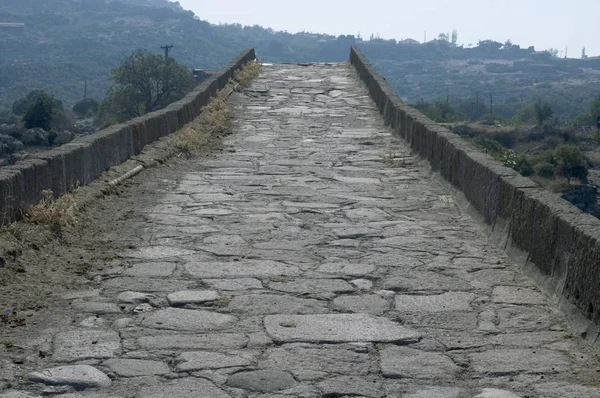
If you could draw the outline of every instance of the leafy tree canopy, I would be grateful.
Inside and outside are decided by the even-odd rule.
[[[41,128],[47,131],[51,129],[51,123],[57,110],[57,106],[55,100],[47,94],[43,93],[36,96],[36,100],[27,109],[23,118],[26,128]]]
[[[120,122],[160,109],[181,98],[194,87],[195,80],[191,71],[171,58],[166,58],[161,55],[151,53],[145,50],[137,50],[123,61],[121,65],[112,71],[112,79],[114,83],[108,90],[108,95],[100,108],[100,118],[105,123],[113,119]]]
[[[588,164],[582,151],[576,145],[570,145],[564,144],[557,147],[554,151],[554,156],[560,174],[564,176],[570,182],[571,177],[577,178],[587,184],[587,173],[588,175],[587,166]]]
[[[79,116],[85,116],[92,115],[98,112],[99,106],[99,102],[91,98],[87,98],[77,102],[73,107],[73,111]]]

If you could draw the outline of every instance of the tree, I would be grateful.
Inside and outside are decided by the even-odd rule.
[[[23,117],[26,128],[41,128],[47,131],[51,129],[51,124],[56,110],[56,106],[53,98],[46,94],[43,94],[38,97],[34,103],[29,106]]]
[[[31,106],[35,104],[40,97],[49,96],[47,93],[41,90],[33,90],[24,97],[19,99],[13,103],[12,110],[15,115],[22,116],[28,111]],[[56,109],[63,109],[62,101],[57,100],[51,97],[53,102]]]
[[[99,108],[99,102],[91,98],[87,98],[77,102],[73,107],[73,110],[77,115],[82,117],[97,113]]]
[[[453,45],[457,45],[458,35],[458,33],[456,29],[453,29],[452,34],[452,36],[451,41]]]
[[[546,50],[553,58],[556,58],[558,56],[559,52],[559,50],[555,48],[551,48]]]
[[[448,34],[444,33],[440,33],[438,36],[438,40],[443,41],[449,41],[449,39]]]
[[[101,105],[99,113],[102,120],[114,120],[121,122],[160,109],[181,98],[194,87],[195,82],[192,72],[184,66],[179,64],[172,58],[165,59],[162,55],[152,54],[145,50],[138,50],[123,61],[121,65],[112,71],[112,79],[114,83],[108,90],[108,95]]]
[[[558,146],[554,151],[553,155],[557,165],[557,171],[566,178],[568,182],[574,177],[579,179],[583,183],[587,183],[587,176],[588,172],[587,167],[587,162],[581,150],[577,146],[564,144]]]
[[[547,120],[552,116],[554,112],[551,106],[547,103],[542,103],[542,101],[538,101],[534,106],[534,111],[536,119],[537,122],[539,126],[542,126],[546,120]]]

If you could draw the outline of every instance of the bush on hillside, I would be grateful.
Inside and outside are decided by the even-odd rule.
[[[47,131],[51,129],[51,124],[55,111],[55,105],[52,97],[51,97],[46,94],[42,94],[36,99],[34,103],[29,106],[24,115],[23,118],[26,128],[30,129],[35,128],[40,128]]]
[[[567,179],[567,182],[570,182],[571,178],[577,178],[583,183],[587,183],[588,168],[588,163],[583,153],[577,146],[565,144],[557,147],[554,151],[554,158],[557,165],[558,173]]]
[[[87,98],[77,102],[73,107],[73,112],[81,117],[91,116],[95,115],[98,111],[99,107],[99,102],[91,98]]]

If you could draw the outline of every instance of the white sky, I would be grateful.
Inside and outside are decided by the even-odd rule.
[[[279,0],[178,0],[183,7],[193,11],[200,19],[215,23],[240,23],[245,26],[257,24],[277,30],[286,30],[291,33],[304,31],[333,34],[356,34],[360,31],[362,38],[368,38],[372,33],[386,39],[413,38],[422,42],[425,30],[429,41],[442,32],[447,33],[457,28],[459,45],[477,44],[478,40],[491,39],[502,42],[508,39],[522,47],[535,46],[537,50],[556,48],[563,52],[568,45],[568,57],[580,57],[584,45],[589,56],[600,55],[600,0],[374,0],[303,0],[299,1]]]

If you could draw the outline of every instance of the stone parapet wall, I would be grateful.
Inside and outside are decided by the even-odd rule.
[[[358,48],[352,47],[350,61],[367,87],[371,96],[394,135],[407,141],[414,152],[427,160],[432,168],[463,193],[472,206],[481,214],[496,236],[501,236],[508,250],[524,254],[524,268],[536,268],[537,279],[553,294],[577,306],[588,319],[600,324],[600,220],[581,211],[559,197],[544,190],[531,180],[504,166],[445,128],[440,126],[402,101],[394,92],[385,79],[379,75]]]
[[[162,109],[124,123],[111,126],[94,134],[76,139],[70,143],[33,156],[17,163],[0,169],[0,225],[17,218],[21,209],[40,200],[44,190],[52,190],[57,197],[77,185],[86,185],[98,178],[104,171],[127,160],[132,156],[139,154],[146,145],[155,141],[176,131],[199,115],[202,109],[217,92],[224,87],[237,71],[246,63],[256,58],[254,49],[248,49],[214,75],[206,80],[180,100]]]

